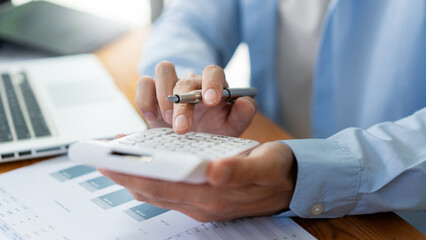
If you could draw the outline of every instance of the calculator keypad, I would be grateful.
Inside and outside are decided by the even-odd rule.
[[[197,155],[209,159],[213,159],[236,154],[249,149],[258,144],[256,141],[245,139],[219,135],[205,133],[191,132],[182,135],[176,134],[171,128],[154,128],[116,140],[119,144],[129,145],[142,148],[149,148],[157,150],[165,150],[175,152],[187,153]]]

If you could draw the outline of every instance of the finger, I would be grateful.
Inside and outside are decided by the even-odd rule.
[[[188,104],[182,103],[180,104],[175,104],[173,112],[173,128],[177,134],[183,134],[191,130],[194,117],[194,112],[195,104]],[[196,79],[196,75],[190,75],[192,76],[187,76],[183,78],[177,82],[173,93],[176,94],[182,93],[186,93],[191,91],[200,89],[201,85],[201,79],[197,78]]]
[[[127,136],[126,134],[118,134],[113,138],[116,139],[117,139]]]
[[[216,211],[212,212],[196,206],[185,203],[177,203],[164,200],[153,199],[146,197],[143,193],[135,192],[130,191],[134,198],[139,201],[148,203],[148,204],[164,209],[175,210],[180,212],[200,222],[209,222],[217,220],[229,220],[224,218],[220,213],[220,211]]]
[[[186,207],[190,206],[185,203],[178,202],[172,201],[168,199],[161,200],[157,198],[152,198],[148,197],[142,192],[136,191],[132,189],[126,188],[132,195],[133,196],[135,200],[148,203],[160,208],[172,210],[178,210],[182,207]]]
[[[130,191],[142,193],[147,198],[173,202],[176,203],[194,203],[192,204],[205,203],[208,199],[213,199],[212,194],[214,194],[211,189],[207,184],[201,185],[197,185],[178,182],[170,182],[130,175],[111,171],[103,169],[98,169],[101,173],[118,184],[130,190]]]
[[[215,65],[211,65],[206,67],[203,71],[202,76],[202,91],[203,101],[205,105],[211,106],[215,106],[221,101],[224,87],[227,87],[224,70],[220,67]]]
[[[141,182],[135,182],[136,185],[130,184],[126,184],[128,177],[135,178],[133,177],[100,169],[100,171],[110,178],[112,173],[112,179],[123,185],[132,193],[136,200],[143,201],[161,208],[177,210],[199,221],[227,220],[239,217],[271,214],[276,212],[281,209],[285,208],[288,203],[287,199],[291,199],[291,192],[284,192],[277,188],[273,188],[257,187],[256,194],[253,194],[250,187],[247,191],[221,189],[222,190],[204,186],[208,191],[203,192],[196,188],[199,185],[194,185],[177,183],[177,184],[140,178]],[[173,191],[180,192],[180,196],[187,196],[186,198],[176,201],[174,194],[159,195],[157,190],[157,194],[151,194],[153,189],[163,189],[163,185],[157,185],[157,183],[166,184],[169,191]],[[203,200],[195,203],[191,200],[197,195],[206,196]],[[234,192],[242,192],[231,198],[227,197]],[[152,185],[152,189],[147,191],[143,186],[149,186]],[[120,180],[115,177],[120,175],[125,178]],[[188,185],[182,190],[179,185]],[[251,200],[247,201],[248,196]],[[210,196],[207,193],[212,192]],[[275,197],[278,193],[279,197]],[[137,186],[137,189],[132,188]]]
[[[137,83],[136,91],[135,102],[139,109],[139,110],[143,115],[149,126],[158,121],[159,121],[158,116],[159,113],[157,109],[157,105],[155,87],[155,82],[151,77],[147,76],[143,76]]]
[[[100,169],[103,174],[113,180],[118,184],[123,186],[131,192],[140,194],[147,199],[152,199],[158,201],[164,201],[176,204],[186,204],[203,209],[210,210],[223,207],[229,205],[228,203],[243,204],[260,201],[264,198],[268,197],[275,193],[277,188],[268,188],[257,186],[251,186],[247,188],[230,189],[214,188],[207,184],[201,185],[197,185],[182,183],[175,183],[127,175],[108,171]]]
[[[168,96],[173,94],[173,90],[175,85],[178,80],[175,69],[174,65],[172,63],[165,61],[159,63],[156,67],[155,71],[155,75],[156,91],[157,99],[163,118],[167,123],[172,124],[173,108],[173,103],[166,99]]]
[[[248,127],[257,111],[257,103],[253,98],[249,97],[241,97],[236,100],[227,119],[230,125],[239,132],[242,132]]]
[[[130,191],[136,200],[148,203],[157,207],[165,209],[172,209],[183,213],[201,222],[220,221],[225,221],[243,217],[254,216],[259,216],[270,215],[279,212],[288,207],[292,194],[291,192],[281,191],[275,191],[274,194],[270,194],[261,198],[246,203],[242,203],[231,201],[215,201],[210,203],[204,202],[203,204],[197,205],[185,202],[176,203],[167,199],[162,200],[157,198],[152,198],[148,197],[142,192],[135,192],[131,190]]]

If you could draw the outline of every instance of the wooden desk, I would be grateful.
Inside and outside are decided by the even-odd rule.
[[[337,219],[326,219],[314,220],[310,219],[292,218],[318,239],[426,239],[425,236],[394,213],[382,213],[380,214],[357,216],[349,216]],[[130,101],[134,104],[136,82],[138,78],[137,68],[137,64],[141,56],[140,51],[143,41],[149,29],[140,27],[122,38],[96,53],[115,80],[117,85],[126,95]],[[262,143],[275,140],[292,138],[276,125],[260,114],[257,114],[252,123],[246,132],[244,132],[243,137],[257,140]],[[33,160],[21,162],[9,163],[0,165],[0,173],[34,163],[41,160]]]

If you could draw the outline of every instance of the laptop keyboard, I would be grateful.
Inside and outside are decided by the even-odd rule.
[[[31,137],[30,133],[26,124],[25,121],[18,99],[17,94],[14,89],[11,79],[11,75],[3,73],[2,75],[3,83],[8,101],[9,105],[10,112],[13,120],[13,123],[16,133],[18,139],[26,139]]]
[[[13,139],[11,132],[6,115],[5,109],[1,96],[0,99],[0,142],[10,141],[14,140]]]
[[[50,136],[51,134],[46,122],[42,113],[39,105],[33,91],[32,90],[26,75],[25,73],[22,73],[23,80],[20,85],[23,96],[27,109],[30,120],[33,127],[34,133],[36,137]]]
[[[19,79],[16,81],[12,81],[12,75],[8,73],[2,73],[0,85],[3,85],[3,91],[0,91],[0,142],[29,139],[33,137],[42,137],[51,135],[51,131],[50,131],[34,93],[29,83],[27,76],[24,72],[20,72],[13,75]],[[7,117],[7,112],[10,112],[10,118]],[[2,96],[4,92],[5,97]]]

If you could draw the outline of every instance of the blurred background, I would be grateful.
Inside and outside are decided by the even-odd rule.
[[[48,2],[51,2],[78,10],[93,14],[100,17],[105,18],[133,26],[147,24],[150,22],[151,15],[150,0],[48,0]],[[15,5],[18,5],[30,2],[30,0],[14,0],[11,2]],[[162,0],[155,0],[160,1]]]
[[[83,0],[46,0],[49,2],[94,15],[99,17],[117,22],[126,25],[131,29],[137,27],[145,26],[151,23],[160,14],[163,7],[167,2],[167,0]],[[226,73],[229,84],[232,87],[245,87],[249,86],[250,72],[250,65],[248,47],[243,43],[238,48],[233,58],[226,68]],[[20,49],[18,49],[3,48],[0,52],[0,62],[4,62],[4,56],[10,61],[16,58],[16,60],[20,60],[22,55],[24,58],[39,57],[44,56],[37,53],[33,53],[25,52],[23,55],[16,52]],[[11,0],[13,5],[18,6],[29,2],[32,0]],[[13,52],[13,54],[8,53]]]
[[[111,20],[115,22],[123,24],[129,27],[129,29],[145,26],[149,24],[157,18],[161,13],[163,7],[167,4],[167,0],[81,0],[46,0],[49,2],[87,13],[105,19]],[[231,87],[245,87],[249,86],[250,72],[250,65],[248,47],[243,43],[238,48],[234,56],[231,61],[225,69],[228,81]],[[18,60],[25,58],[43,57],[43,54],[35,52],[20,52],[20,49],[4,47],[0,51],[0,62]],[[31,2],[31,0],[11,0],[12,4],[16,6]],[[9,2],[4,0],[0,0],[0,2]]]

